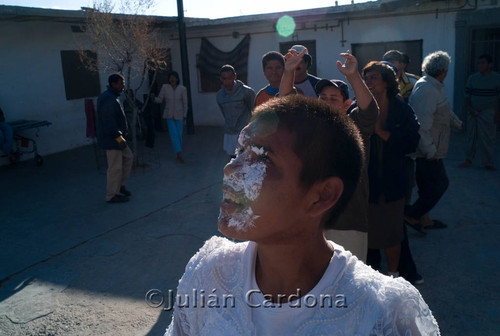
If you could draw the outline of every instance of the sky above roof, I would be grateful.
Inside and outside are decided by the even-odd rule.
[[[213,19],[218,18],[267,13],[316,8],[335,6],[336,1],[332,0],[289,1],[249,0],[232,1],[224,0],[183,0],[184,16],[189,17],[209,18]],[[82,7],[93,7],[93,1],[89,0],[0,0],[0,5],[61,9],[78,10]],[[146,14],[165,16],[177,16],[177,0],[156,0],[156,5]],[[338,0],[338,5],[346,5],[351,3],[351,0]],[[355,3],[367,2],[365,1],[355,0]]]

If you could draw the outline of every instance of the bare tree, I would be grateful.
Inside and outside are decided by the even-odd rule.
[[[100,60],[97,64],[90,59],[84,47],[80,46],[80,56],[83,63],[90,69],[94,70],[97,65],[105,68],[100,70],[112,71],[123,74],[126,80],[126,88],[134,93],[134,98],[143,85],[147,85],[147,92],[150,93],[158,71],[167,69],[167,42],[158,30],[159,25],[152,16],[146,15],[154,5],[154,0],[121,0],[117,12],[123,14],[114,14],[115,8],[112,0],[96,0],[91,8],[86,8],[87,14],[85,30],[93,47],[97,49]],[[142,108],[137,105],[135,99],[126,94],[127,103],[133,108],[132,122],[130,126],[133,140],[132,151],[137,154],[137,130],[138,116],[147,105],[149,99],[149,93]],[[149,74],[153,73],[152,81],[147,80]],[[135,156],[135,164],[137,165],[138,155]]]

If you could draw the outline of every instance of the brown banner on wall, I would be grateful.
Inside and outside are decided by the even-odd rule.
[[[212,92],[216,91],[220,88],[219,73],[221,66],[228,64],[232,65],[236,71],[238,79],[246,83],[248,70],[248,59],[250,43],[250,36],[248,33],[237,46],[232,51],[226,52],[220,50],[213,45],[207,38],[203,37],[201,41],[200,52],[197,61],[197,67],[200,72],[200,77],[202,80],[201,86],[202,92]]]

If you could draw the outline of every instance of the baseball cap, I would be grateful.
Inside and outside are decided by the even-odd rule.
[[[289,49],[292,49],[296,51],[298,53],[302,52],[302,50],[306,49],[306,47],[302,45],[294,45]],[[306,54],[308,54],[308,51],[306,51]]]
[[[402,51],[394,50],[388,50],[383,56],[383,61],[396,61],[408,64],[409,62],[409,58],[404,56],[406,55],[401,52]]]
[[[341,92],[345,100],[349,99],[349,92],[347,84],[341,80],[336,80],[320,79],[315,86],[315,90],[318,95],[319,95],[322,90],[327,86],[333,86],[340,89]]]
[[[312,58],[310,54],[308,52],[308,50],[307,50],[303,57],[305,62],[308,64],[308,68],[312,63]],[[292,49],[296,51],[298,53],[302,52],[306,47],[302,45],[294,45],[289,49]]]

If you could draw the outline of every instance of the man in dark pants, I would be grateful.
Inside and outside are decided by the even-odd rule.
[[[446,77],[451,59],[447,52],[437,51],[426,56],[422,65],[422,70],[426,73],[415,85],[408,102],[414,110],[421,125],[419,132],[421,137],[416,155],[416,179],[419,196],[415,203],[407,208],[405,212],[405,220],[407,224],[418,231],[423,232],[427,229],[437,229],[447,227],[435,221],[426,224],[421,221],[422,216],[429,212],[438,202],[448,187],[449,182],[442,159],[447,155],[450,133],[450,125],[458,128],[462,128],[462,123],[451,110],[444,88],[443,82]]]
[[[108,79],[108,89],[100,95],[97,101],[97,140],[99,144],[106,152],[108,166],[107,173],[106,202],[111,203],[115,203],[128,202],[131,192],[124,187],[129,178],[133,161],[133,155],[125,140],[128,130],[127,120],[119,98],[125,87],[125,81],[122,75],[118,74],[111,74]]]

